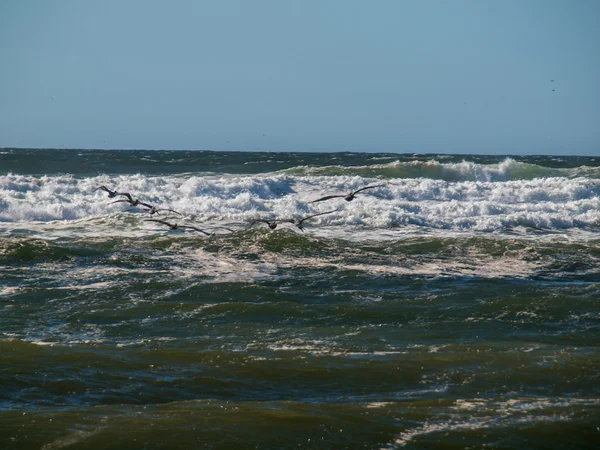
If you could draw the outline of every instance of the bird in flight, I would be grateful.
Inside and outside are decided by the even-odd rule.
[[[143,209],[143,211],[151,215],[158,214],[162,211],[172,212],[178,214],[178,215],[182,215],[182,214],[174,210],[170,209],[157,208],[153,206],[152,206],[148,209]]]
[[[344,200],[348,201],[348,202],[353,200],[356,196],[356,194],[367,189],[371,189],[381,187],[383,187],[383,185],[375,185],[371,186],[366,186],[351,192],[347,194],[342,194],[325,196],[313,201],[307,203],[313,203],[322,201],[334,198],[344,198]]]
[[[178,223],[172,224],[166,221],[155,219],[146,219],[145,221],[157,222],[168,226],[170,230],[184,230],[188,229],[192,230],[197,231],[206,235],[206,236],[210,236],[214,235],[202,229],[192,226],[180,225],[176,224]],[[224,229],[231,232],[235,231],[231,229],[226,227],[209,227],[212,229]]]
[[[142,202],[138,199],[134,200],[130,197],[127,199],[122,199],[111,202],[112,203],[125,202],[129,203],[129,205],[133,207],[141,205],[144,206],[148,207],[150,209],[154,208],[153,205],[152,205]]]
[[[108,198],[113,198],[117,196],[124,196],[128,198],[129,200],[134,201],[129,193],[123,193],[111,190],[104,185],[102,185],[98,187],[93,191],[100,190],[104,191],[108,193]]]
[[[280,219],[279,222],[284,223],[290,223],[294,225],[302,231],[304,231],[304,229],[303,222],[314,217],[315,217],[332,213],[337,211],[337,209],[335,210],[330,211],[314,214],[301,219],[289,218],[291,219]]]
[[[166,221],[154,219],[146,219],[145,221],[157,222],[168,226],[170,230],[184,230],[189,229],[200,232],[208,236],[211,234],[199,228],[191,226],[178,225],[177,223],[172,224]]]
[[[267,224],[269,228],[273,230],[277,228],[278,224],[283,223],[290,223],[298,227],[301,231],[305,231],[304,230],[303,222],[314,217],[332,213],[338,209],[330,211],[324,212],[311,215],[301,219],[292,218],[286,219],[255,219],[251,222],[250,226],[260,222]]]
[[[277,219],[253,219],[249,226],[250,227],[259,222],[267,224],[269,228],[273,230],[277,228],[277,224],[281,222]]]

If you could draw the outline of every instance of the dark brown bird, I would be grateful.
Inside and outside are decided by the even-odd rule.
[[[179,230],[179,229],[183,230],[188,229],[200,232],[208,236],[214,235],[202,229],[196,227],[176,224],[172,224],[166,221],[155,219],[146,219],[146,221],[158,222],[164,224],[168,226],[170,230]],[[217,226],[215,227],[207,227],[210,229],[224,229],[231,232],[235,231],[226,227]]]
[[[151,215],[158,214],[162,211],[172,212],[178,214],[178,215],[182,215],[182,214],[174,210],[170,209],[157,208],[153,206],[152,206],[148,209],[144,209],[144,213],[145,212]]]
[[[278,223],[280,223],[280,221],[276,219],[255,219],[250,223],[249,227],[250,227],[257,223],[261,222],[266,224],[270,227],[269,228],[273,230],[277,228]]]
[[[305,231],[304,230],[303,222],[314,217],[332,213],[338,209],[330,211],[314,214],[301,219],[292,218],[286,219],[255,219],[251,222],[250,227],[256,223],[261,222],[267,224],[271,230],[276,229],[278,224],[283,223],[290,223],[298,227],[301,231]]]
[[[381,187],[384,185],[376,185],[372,186],[366,186],[351,192],[347,194],[331,195],[323,197],[313,201],[307,203],[313,203],[322,201],[334,198],[344,198],[344,200],[348,201],[348,202],[353,200],[356,196],[356,194],[367,189],[371,189]]]
[[[134,201],[129,193],[123,193],[115,191],[110,190],[110,189],[103,185],[100,186],[93,190],[95,191],[98,190],[102,190],[108,193],[108,198],[113,198],[117,196],[124,196],[128,198],[129,200]]]
[[[126,202],[130,204],[128,205],[135,207],[140,205],[145,206],[151,209],[154,208],[152,205],[142,202],[138,199],[134,200],[130,198],[129,199],[125,199],[117,200],[110,203]]]
[[[210,236],[211,234],[203,230],[196,227],[190,226],[178,225],[177,223],[173,224],[170,223],[166,221],[154,219],[147,219],[144,221],[149,221],[161,223],[168,226],[170,230],[182,230],[189,229],[200,232],[206,235],[206,236]]]
[[[314,217],[315,217],[332,213],[337,211],[337,209],[335,210],[330,211],[314,214],[301,219],[289,218],[291,219],[279,219],[278,221],[281,223],[290,223],[294,225],[300,229],[301,231],[305,231],[304,230],[303,222]]]

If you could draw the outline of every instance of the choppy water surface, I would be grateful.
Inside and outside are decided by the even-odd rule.
[[[0,449],[240,448],[494,449],[597,448],[600,434],[600,159],[577,157],[511,157],[423,155],[40,150],[3,149],[0,160]],[[103,183],[156,206],[182,212],[159,217],[169,222],[199,227],[226,226],[208,237],[195,231],[170,231],[141,210],[117,203],[95,188]],[[335,210],[307,221],[304,233],[291,224],[247,226],[255,218],[297,218]],[[310,200],[375,184],[383,186],[359,193],[351,203],[339,198],[311,204]]]

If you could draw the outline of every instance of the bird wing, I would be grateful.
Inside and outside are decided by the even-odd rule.
[[[138,204],[141,205],[145,206],[151,209],[153,208],[153,206],[149,204],[143,202],[139,202],[138,200]]]
[[[330,199],[335,198],[345,197],[345,195],[328,195],[330,196],[326,196],[313,201],[307,202],[309,203],[313,203],[322,201]]]
[[[184,229],[189,229],[197,231],[202,233],[206,235],[206,236],[210,236],[210,233],[207,232],[199,228],[191,226],[179,226],[179,228]]]
[[[156,209],[156,211],[168,211],[173,212],[177,214],[182,215],[182,214],[174,210],[170,209]]]
[[[369,189],[380,187],[382,187],[385,185],[376,185],[372,186],[369,186],[363,187],[351,193],[354,194],[355,194],[359,192],[364,190]]]
[[[173,225],[163,220],[153,219],[145,219],[145,221],[149,221],[161,223],[170,227]]]
[[[338,211],[338,209],[333,210],[315,214],[308,216],[304,218],[299,221],[300,224],[306,220],[315,217],[332,213]]]
[[[251,226],[255,224],[261,222],[259,223],[264,223],[268,224],[275,221],[276,220],[260,219],[252,219],[252,223],[251,221],[250,225]]]
[[[218,226],[216,227],[211,227],[211,229],[223,229],[233,233],[234,231],[235,230],[226,227]]]
[[[110,202],[112,203],[116,203],[121,202],[133,203],[132,202],[126,199],[122,199],[114,201]]]
[[[116,195],[124,196],[127,197],[130,202],[133,202],[133,200],[132,196],[128,193],[124,193],[116,192]]]
[[[110,191],[106,186],[102,185],[94,189],[94,191],[99,190],[99,189],[104,191],[106,192],[110,192]]]
[[[299,230],[300,228],[300,231],[304,232],[304,227],[302,223],[302,221],[299,221],[293,224],[298,228]]]

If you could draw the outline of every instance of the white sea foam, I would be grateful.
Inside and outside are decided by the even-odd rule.
[[[455,413],[452,419],[431,420],[418,427],[404,431],[389,445],[381,449],[389,449],[403,447],[422,436],[435,433],[445,433],[466,430],[478,430],[520,425],[526,426],[544,423],[566,422],[574,419],[568,414],[561,414],[561,410],[565,410],[574,406],[596,406],[600,404],[600,400],[591,398],[562,398],[519,398],[499,401],[477,398],[466,400],[457,400],[455,406],[451,408]],[[548,415],[540,414],[548,409]],[[464,414],[464,418],[459,417]]]
[[[66,435],[49,443],[48,443],[41,447],[42,450],[46,450],[59,449],[72,446],[76,444],[80,444],[87,439],[92,437],[100,432],[104,429],[101,427],[87,430],[79,429],[75,429],[71,431]],[[103,422],[106,420],[102,419],[101,421]]]
[[[6,287],[0,287],[0,298],[7,298],[18,293],[22,290],[22,288],[13,286],[7,287],[9,286],[4,286]]]
[[[430,262],[413,262],[409,265],[395,264],[377,264],[372,262],[360,263],[350,263],[333,258],[318,258],[308,257],[304,258],[286,257],[285,255],[264,253],[261,257],[276,267],[283,269],[297,269],[302,267],[327,269],[328,268],[341,269],[360,272],[377,276],[388,275],[402,276],[407,275],[416,275],[432,277],[467,276],[486,278],[513,277],[526,277],[537,271],[542,263],[535,261],[528,261],[508,256],[494,258],[488,255],[476,254],[471,255],[472,260],[464,259],[460,261],[452,260],[438,260]]]
[[[105,176],[81,179],[66,175],[39,177],[9,174],[0,177],[0,232],[11,232],[28,224],[51,223],[56,230],[65,222],[67,227],[79,226],[78,232],[87,232],[105,222],[105,228],[113,233],[128,233],[132,228],[152,230],[157,227],[140,220],[149,217],[142,209],[129,207],[126,203],[113,203],[103,191],[93,191],[99,184],[105,184],[159,207],[178,210],[185,216],[178,221],[229,223],[243,225],[253,218],[298,217],[338,209],[335,213],[314,218],[307,222],[309,227],[322,225],[374,229],[384,232],[391,229],[401,229],[409,225],[437,230],[472,231],[501,231],[521,226],[550,230],[580,230],[600,226],[600,181],[588,178],[536,178],[529,180],[491,181],[449,181],[427,178],[393,179],[383,182],[383,187],[361,192],[352,203],[337,199],[312,204],[307,203],[323,195],[345,193],[357,188],[383,181],[354,175],[318,176],[265,175],[231,176],[146,177],[141,175],[124,175],[110,179]]]

